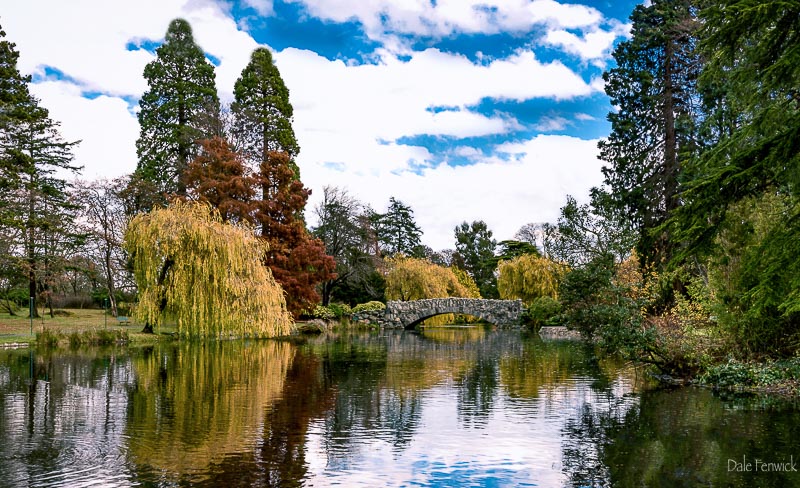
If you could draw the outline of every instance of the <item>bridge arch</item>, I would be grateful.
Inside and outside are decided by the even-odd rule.
[[[409,301],[391,301],[387,303],[384,317],[387,322],[397,328],[412,329],[425,319],[438,315],[451,313],[469,315],[473,316],[502,327],[514,327],[520,325],[523,311],[522,301],[518,300],[498,300],[463,298],[450,297]]]

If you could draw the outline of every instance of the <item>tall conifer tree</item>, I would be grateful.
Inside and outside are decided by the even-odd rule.
[[[422,231],[414,220],[413,209],[391,196],[389,206],[385,214],[374,215],[375,225],[382,252],[390,256],[401,254],[408,256],[415,256],[420,249]]]
[[[700,65],[695,47],[697,25],[693,0],[654,0],[650,6],[637,6],[631,17],[633,23],[632,38],[618,45],[613,55],[617,66],[604,73],[606,92],[619,110],[608,115],[612,130],[608,138],[600,143],[600,158],[610,164],[602,169],[610,194],[595,193],[595,205],[612,205],[623,213],[639,230],[638,252],[649,262],[663,264],[673,252],[674,244],[668,234],[655,230],[680,207],[679,186],[684,161],[695,151],[697,143],[694,137],[697,118],[698,97],[696,83]]]
[[[156,51],[156,58],[145,67],[144,76],[148,82],[149,90],[141,97],[138,117],[141,128],[140,136],[137,142],[138,165],[135,173],[136,178],[153,183],[156,191],[164,197],[173,194],[186,195],[185,171],[188,165],[199,153],[198,141],[212,135],[217,125],[214,121],[218,118],[220,105],[216,89],[214,67],[206,58],[202,49],[195,43],[190,24],[184,19],[175,19],[169,25],[164,42]],[[142,196],[141,202],[150,202],[148,196]],[[144,208],[150,203],[143,203]]]
[[[480,290],[482,298],[498,298],[496,279],[494,273],[497,264],[494,254],[497,242],[492,238],[493,234],[484,221],[475,221],[469,224],[465,221],[454,228],[455,242],[458,263],[472,278]]]
[[[35,299],[41,292],[46,296],[56,269],[63,261],[63,252],[81,238],[70,229],[76,208],[69,198],[70,185],[56,173],[62,170],[77,172],[80,168],[74,165],[72,149],[78,142],[64,142],[58,130],[58,123],[50,119],[48,112],[28,90],[29,76],[22,76],[17,69],[18,54],[14,44],[3,39],[0,43],[0,134],[0,186],[3,190],[0,199],[0,223],[4,228],[4,233],[15,241],[12,249],[17,257],[18,272],[26,274],[30,296]],[[0,28],[0,40],[6,36]]]
[[[234,101],[231,106],[233,118],[233,134],[239,148],[254,168],[258,168],[267,158],[268,153],[272,151],[285,152],[289,157],[289,162],[298,179],[300,174],[294,160],[300,151],[292,126],[293,108],[289,100],[289,91],[284,82],[269,50],[265,48],[258,48],[252,53],[250,62],[244,69],[234,87]]]

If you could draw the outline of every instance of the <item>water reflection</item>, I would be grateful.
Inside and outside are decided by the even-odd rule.
[[[616,401],[610,409],[601,410],[585,406],[580,417],[570,420],[565,424],[566,445],[572,447],[564,452],[565,466],[572,482],[577,485],[606,486],[752,486],[771,487],[800,486],[800,442],[800,412],[795,401],[767,397],[743,396],[721,399],[708,390],[691,388],[645,391],[638,400]],[[767,471],[768,466],[762,463],[773,463],[773,467],[786,468],[790,471]]]
[[[133,357],[133,366],[137,374],[135,385],[130,391],[126,435],[130,439],[129,458],[138,470],[148,473],[160,473],[169,480],[169,473],[178,473],[181,480],[196,483],[207,478],[210,465],[222,462],[227,454],[245,451],[256,443],[268,409],[282,394],[287,371],[291,365],[293,350],[290,344],[279,342],[264,342],[254,343],[226,341],[203,343],[184,343],[146,348]]]
[[[67,486],[97,484],[108,486],[410,486],[791,486],[800,480],[800,473],[729,472],[729,459],[776,462],[800,453],[798,405],[777,400],[722,398],[702,389],[652,390],[633,367],[612,359],[598,359],[591,349],[574,342],[546,342],[523,334],[478,328],[427,329],[421,333],[387,332],[320,336],[301,344],[268,341],[195,344],[178,343],[138,349],[0,352],[0,486]]]
[[[52,486],[85,483],[101,478],[113,483],[123,483],[126,475],[115,468],[123,463],[120,453],[124,451],[126,440],[122,431],[126,423],[127,392],[125,386],[132,379],[129,361],[112,350],[96,350],[83,353],[69,352],[50,352],[35,354],[31,351],[10,351],[3,355],[0,368],[0,413],[0,486],[30,485],[37,486]],[[97,463],[101,459],[108,459],[109,463]]]

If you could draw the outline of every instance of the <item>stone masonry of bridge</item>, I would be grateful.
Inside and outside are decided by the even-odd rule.
[[[511,328],[520,327],[523,309],[522,300],[500,300],[461,298],[452,297],[407,301],[392,301],[388,302],[385,310],[378,311],[362,312],[353,316],[353,322],[366,322],[376,324],[383,328],[406,329],[413,328],[423,320],[433,316],[450,313],[470,315],[479,318],[503,328]]]

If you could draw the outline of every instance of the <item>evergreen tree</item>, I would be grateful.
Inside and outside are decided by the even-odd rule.
[[[261,234],[268,244],[269,248],[266,254],[266,263],[286,293],[287,309],[297,316],[321,300],[315,289],[318,284],[334,277],[335,264],[332,258],[326,254],[323,242],[310,236],[306,228],[302,215],[310,191],[303,186],[290,166],[289,156],[283,152],[270,152],[262,163],[255,178],[262,191],[262,199],[254,202],[255,210],[254,214],[255,220],[260,227]]]
[[[0,224],[5,228],[4,233],[15,240],[14,251],[18,258],[19,272],[27,276],[29,296],[35,298],[41,293],[47,297],[57,267],[63,263],[64,252],[81,239],[70,227],[77,207],[70,201],[69,186],[57,173],[61,170],[77,172],[80,168],[73,165],[72,149],[78,142],[64,142],[58,131],[58,123],[49,118],[49,114],[28,91],[29,77],[21,76],[16,65],[19,55],[14,44],[3,39],[0,43],[0,85],[3,89],[0,95],[0,182],[4,190],[0,199]],[[0,29],[0,39],[6,34]]]
[[[138,164],[135,177],[153,183],[162,203],[170,194],[186,195],[185,171],[188,165],[199,153],[198,141],[214,134],[217,130],[216,118],[219,114],[219,101],[216,89],[214,67],[206,58],[202,49],[195,43],[189,23],[182,19],[175,19],[169,25],[164,42],[156,51],[156,58],[145,67],[144,76],[150,88],[141,98],[138,117],[141,129],[137,144]],[[152,198],[144,195],[138,198],[146,211]]]
[[[218,210],[223,221],[254,223],[254,202],[256,194],[256,181],[249,172],[239,153],[234,152],[224,138],[217,136],[199,141],[203,152],[192,161],[187,169],[186,178],[190,198],[209,203]]]
[[[390,197],[389,206],[385,214],[374,214],[373,219],[381,249],[386,254],[390,256],[401,254],[408,256],[416,256],[421,244],[421,230],[415,222],[412,209],[393,197]]]
[[[732,203],[769,192],[777,192],[798,195],[800,186],[800,99],[798,92],[800,68],[800,5],[796,2],[766,2],[754,0],[740,0],[736,2],[711,2],[701,11],[704,27],[702,33],[704,57],[710,60],[701,77],[700,85],[709,98],[716,144],[703,153],[692,167],[692,177],[687,190],[687,205],[676,219],[682,238],[690,244],[690,250],[710,251],[728,208]]]
[[[497,298],[498,294],[495,274],[496,262],[494,254],[497,243],[492,237],[492,232],[484,221],[475,221],[470,225],[466,221],[455,227],[456,251],[458,255],[457,264],[465,270],[473,279],[480,290],[482,298]]]
[[[293,109],[289,99],[289,91],[284,82],[268,48],[258,48],[252,53],[250,62],[244,69],[234,86],[234,101],[231,106],[233,121],[233,133],[237,146],[255,169],[267,158],[268,153],[273,151],[284,152],[289,156],[290,164],[298,179],[299,171],[293,160],[300,151],[292,126]]]
[[[24,76],[19,73],[17,66],[19,54],[16,49],[15,44],[4,39],[6,35],[0,26],[0,208],[0,224],[7,224],[17,211],[13,207],[11,198],[15,190],[19,189],[21,182],[18,165],[20,157],[16,152],[17,148],[13,140],[14,134],[19,131],[26,122],[43,116],[42,110],[33,100],[28,90],[29,76]]]
[[[800,4],[796,2],[769,2],[750,0],[739,0],[731,2],[709,2],[701,12],[704,27],[701,32],[703,56],[708,61],[699,83],[711,101],[710,128],[716,138],[715,143],[694,160],[683,197],[687,203],[674,216],[672,221],[681,239],[687,243],[685,254],[705,264],[710,293],[714,298],[719,327],[737,344],[737,354],[745,356],[780,355],[795,356],[800,342],[800,207],[800,49]]]
[[[605,73],[606,92],[619,110],[608,115],[613,128],[608,138],[599,144],[601,159],[610,164],[602,169],[609,193],[595,191],[595,205],[610,205],[623,212],[639,231],[638,252],[646,261],[662,265],[673,254],[675,241],[660,227],[681,204],[679,184],[686,159],[696,152],[696,134],[698,94],[696,84],[700,63],[695,47],[697,24],[693,0],[654,0],[650,6],[637,6],[631,17],[633,23],[632,38],[618,45],[614,52],[616,66]]]

